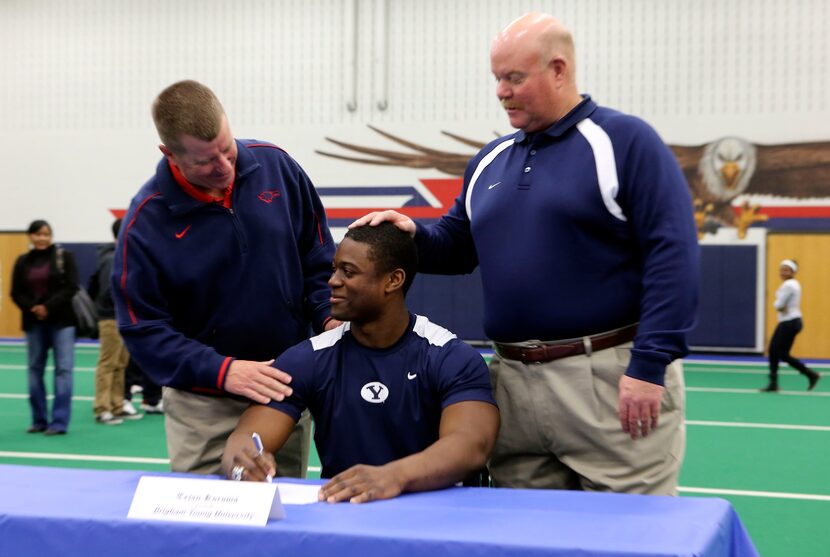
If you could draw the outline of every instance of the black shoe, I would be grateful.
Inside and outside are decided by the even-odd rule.
[[[779,390],[778,385],[776,384],[771,383],[762,389],[759,390],[762,392],[778,392]]]
[[[43,426],[39,426],[33,425],[26,430],[26,433],[41,433],[45,431],[47,427]]]
[[[65,430],[61,430],[53,429],[50,428],[45,430],[44,435],[49,436],[64,435],[67,433]]]
[[[819,380],[820,380],[821,376],[820,374],[816,372],[812,372],[812,373],[809,377],[809,382],[807,390],[810,391],[815,387]]]

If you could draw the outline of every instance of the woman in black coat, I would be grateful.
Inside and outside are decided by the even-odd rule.
[[[52,228],[45,220],[36,220],[30,224],[28,231],[32,249],[18,258],[15,264],[12,277],[11,297],[22,312],[22,326],[26,337],[28,357],[28,378],[32,423],[27,432],[32,433],[44,432],[48,435],[66,434],[70,420],[73,383],[75,320],[71,301],[78,288],[77,268],[72,253],[52,244]],[[55,367],[54,390],[55,396],[50,420],[47,406],[44,376],[47,357],[50,347],[53,352]]]

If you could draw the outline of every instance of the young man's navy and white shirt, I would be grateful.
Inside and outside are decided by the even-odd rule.
[[[353,336],[348,322],[286,350],[273,365],[292,375],[293,395],[280,402],[273,401],[268,405],[297,420],[304,409],[309,408],[315,421],[315,441],[322,464],[322,477],[329,478],[357,464],[380,465],[420,452],[438,440],[442,409],[452,404],[465,401],[481,401],[495,405],[486,364],[479,353],[447,330],[430,322],[426,317],[411,315],[407,332],[392,347],[376,350],[359,344]]]

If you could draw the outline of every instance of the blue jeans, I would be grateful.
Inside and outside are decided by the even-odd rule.
[[[50,325],[37,323],[26,333],[28,360],[28,377],[31,411],[32,409],[32,425],[39,428],[47,428],[66,432],[70,420],[73,384],[75,327],[57,327]],[[55,362],[54,397],[51,421],[49,420],[44,375],[48,352],[52,348]]]

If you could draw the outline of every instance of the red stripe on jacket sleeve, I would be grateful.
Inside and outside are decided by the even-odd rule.
[[[226,357],[221,366],[219,372],[217,380],[217,388],[224,390],[224,384],[228,368],[233,359],[232,357]]]
[[[317,224],[318,234],[320,245],[324,245],[324,241],[322,231],[321,222],[316,212],[315,213],[315,219]]]
[[[128,225],[126,229],[126,234],[124,244],[124,248],[122,265],[121,288],[127,307],[132,325],[137,323],[137,319],[135,315],[129,295],[126,288],[126,283],[128,271],[128,260],[127,256],[128,252],[129,237],[129,233],[136,221],[140,212],[149,201],[161,193],[157,192],[147,198],[140,204]]]

